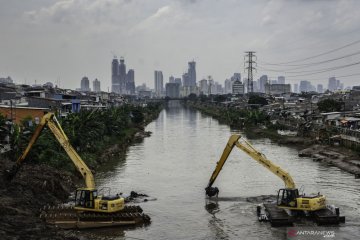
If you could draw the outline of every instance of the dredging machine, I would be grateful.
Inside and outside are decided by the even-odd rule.
[[[328,205],[326,201],[326,197],[320,193],[311,195],[300,194],[290,174],[277,165],[272,162],[262,153],[258,151],[246,140],[239,135],[232,135],[229,139],[212,175],[205,190],[206,194],[209,198],[216,196],[217,197],[219,193],[219,189],[216,187],[212,187],[216,179],[221,171],[231,152],[235,146],[244,152],[257,162],[273,173],[283,181],[286,187],[278,190],[276,201],[264,203],[257,206],[257,216],[259,221],[269,221],[272,226],[290,226],[294,223],[305,219],[309,219],[315,222],[319,225],[330,225],[345,222],[345,217],[340,215],[339,209],[333,205]]]
[[[91,171],[70,143],[68,138],[62,128],[56,117],[53,113],[46,113],[42,118],[23,153],[17,160],[13,168],[9,170],[7,176],[11,179],[15,176],[36,141],[46,125],[48,127],[74,164],[77,169],[85,180],[85,187],[77,189],[75,193],[75,203],[67,207],[63,205],[57,206],[45,206],[40,211],[40,218],[44,219],[47,223],[56,225],[62,228],[95,228],[100,227],[125,226],[144,224],[150,223],[150,217],[144,213],[140,206],[130,205],[126,204],[124,198],[119,195],[101,195],[96,187],[93,175]]]

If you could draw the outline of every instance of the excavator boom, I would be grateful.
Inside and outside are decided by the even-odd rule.
[[[84,178],[86,187],[90,189],[95,189],[95,184],[93,175],[91,171],[84,162],[74,149],[70,143],[68,138],[62,128],[58,121],[53,113],[46,113],[42,118],[33,135],[30,140],[28,145],[21,156],[20,156],[16,162],[15,168],[11,172],[9,177],[13,177],[16,173],[20,167],[22,163],[26,158],[30,150],[38,138],[42,131],[46,124],[54,135],[60,144],[66,152],[78,170]]]
[[[211,176],[208,184],[206,189],[211,189],[212,186],[219,174],[228,158],[228,157],[235,146],[237,147],[249,155],[253,159],[262,165],[284,181],[286,188],[291,189],[295,189],[296,187],[294,182],[291,176],[285,171],[282,168],[268,160],[265,155],[255,149],[249,142],[244,139],[242,139],[241,135],[232,135],[229,139],[221,156],[219,161],[217,163],[216,167]]]

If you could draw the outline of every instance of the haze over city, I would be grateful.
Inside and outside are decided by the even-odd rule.
[[[258,70],[254,76],[254,80],[266,73],[272,80],[283,74],[286,78],[286,82],[293,84],[302,80],[308,80],[326,85],[329,77],[336,76],[349,76],[339,78],[345,86],[354,85],[358,82],[358,65],[336,69],[337,67],[359,62],[360,56],[355,54],[360,44],[355,44],[319,57],[304,59],[337,49],[360,39],[360,17],[357,12],[360,6],[360,1],[350,0],[331,1],[271,0],[239,1],[191,0],[187,1],[167,0],[142,1],[136,0],[11,0],[0,0],[0,26],[1,32],[0,53],[0,72],[3,77],[10,76],[18,83],[39,83],[52,82],[71,89],[79,88],[81,77],[86,76],[92,80],[96,78],[101,81],[103,91],[111,87],[111,61],[113,56],[124,57],[128,66],[135,70],[135,78],[136,86],[144,83],[152,88],[154,83],[154,70],[161,70],[166,81],[171,74],[179,78],[187,69],[187,61],[196,60],[197,80],[211,75],[215,81],[222,83],[235,72],[241,72],[244,77],[244,51],[255,51],[257,56]],[[338,58],[347,55],[353,55],[348,57],[320,65],[308,66],[286,74],[283,70],[291,70],[297,66],[268,65],[301,60],[293,64],[306,64]],[[332,69],[321,73],[311,74],[322,69]],[[299,76],[303,73],[309,75]]]

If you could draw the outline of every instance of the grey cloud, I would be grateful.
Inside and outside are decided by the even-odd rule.
[[[243,52],[247,50],[256,50],[260,59],[276,62],[300,58],[318,51],[326,50],[360,38],[360,16],[357,12],[360,7],[360,1],[352,0],[327,1],[323,0],[241,0],[116,0],[27,0],[25,5],[19,5],[20,0],[2,1],[0,13],[4,12],[8,8],[12,14],[0,14],[0,26],[3,34],[0,43],[0,52],[8,58],[0,58],[0,73],[13,76],[14,79],[35,78],[48,82],[59,76],[72,88],[78,87],[78,82],[83,74],[99,78],[104,86],[110,86],[109,66],[112,56],[111,51],[115,51],[119,56],[124,54],[128,65],[135,69],[138,84],[145,82],[151,86],[154,64],[168,75],[180,76],[188,60],[194,58],[198,61],[198,77],[211,75],[218,81],[222,81],[235,71],[243,71]],[[21,57],[15,57],[11,49],[17,49]],[[41,64],[31,59],[35,56],[41,60]],[[321,77],[326,80],[326,74]],[[56,68],[52,65],[56,61]],[[17,68],[20,63],[23,67]]]

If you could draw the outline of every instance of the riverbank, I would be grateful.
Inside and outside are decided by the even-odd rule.
[[[299,151],[299,157],[309,157],[316,161],[325,163],[331,166],[337,167],[347,172],[354,174],[356,178],[360,178],[360,160],[358,155],[354,152],[348,149],[341,147],[330,146],[324,145],[320,145],[316,144],[306,148]]]
[[[315,161],[323,162],[329,165],[337,167],[349,173],[354,174],[356,178],[360,177],[360,157],[358,153],[352,150],[340,146],[326,145],[318,143],[316,140],[308,137],[296,136],[280,135],[278,131],[280,126],[274,126],[269,122],[262,124],[246,124],[247,120],[240,117],[233,116],[229,117],[227,113],[230,110],[214,105],[208,105],[205,103],[201,103],[201,104],[188,101],[186,105],[214,118],[220,122],[228,125],[233,128],[238,129],[244,132],[247,138],[251,139],[268,138],[281,145],[285,145],[296,148],[299,152],[299,156],[304,157],[311,157]],[[239,123],[233,120],[237,118],[239,119]]]
[[[62,160],[64,167],[58,167],[44,163],[28,160],[23,165],[15,177],[11,182],[5,180],[5,171],[9,169],[13,166],[14,162],[7,159],[1,155],[0,176],[2,180],[0,186],[0,217],[2,220],[0,226],[0,234],[3,239],[80,239],[77,232],[57,229],[53,226],[49,226],[39,219],[39,209],[45,205],[54,205],[63,203],[67,201],[70,195],[77,187],[84,186],[83,180],[77,172],[69,169],[66,165],[73,165],[65,153],[66,158]],[[157,118],[162,108],[160,105],[150,111],[144,109],[141,115],[141,121],[134,121],[118,138],[114,137],[108,138],[106,143],[102,144],[98,151],[89,153],[84,152],[80,153],[84,161],[88,164],[95,175],[97,168],[111,159],[123,159],[129,146],[134,143],[140,141],[145,137],[150,136],[151,133],[145,131],[145,126]]]

